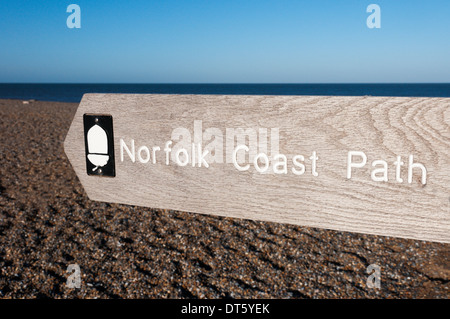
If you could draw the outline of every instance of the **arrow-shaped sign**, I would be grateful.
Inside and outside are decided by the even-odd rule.
[[[450,243],[450,98],[365,97],[265,96],[86,94],[81,102],[64,143],[65,151],[89,198],[93,200],[301,225],[305,226]]]

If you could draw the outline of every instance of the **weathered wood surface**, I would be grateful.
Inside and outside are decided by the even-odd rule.
[[[170,95],[86,94],[81,102],[64,143],[66,153],[90,199],[94,200],[267,221],[355,232],[443,242],[450,242],[450,98],[277,96]],[[120,137],[126,141],[135,140],[137,149],[140,145],[164,147],[164,143],[170,139],[173,128],[184,127],[193,132],[194,120],[202,120],[203,130],[213,127],[221,129],[225,134],[226,128],[279,128],[279,152],[288,155],[301,154],[305,156],[306,173],[300,176],[290,173],[292,165],[288,165],[289,173],[284,175],[260,174],[251,167],[249,171],[240,172],[230,163],[214,163],[208,168],[164,164],[164,153],[160,151],[157,164],[132,163],[126,155],[124,163],[120,161]],[[83,117],[85,113],[108,114],[113,115],[116,177],[110,178],[87,175],[83,129]],[[369,159],[365,168],[354,170],[351,180],[346,178],[347,153],[352,150],[364,151]],[[381,159],[389,163],[389,182],[376,182],[371,179],[371,161]],[[411,184],[407,182],[408,158],[410,154],[427,168],[427,184],[421,185],[419,170],[415,174]],[[405,164],[402,169],[403,184],[396,181],[393,163],[399,155]],[[315,150],[319,158],[317,165],[318,176],[313,176],[307,159]]]

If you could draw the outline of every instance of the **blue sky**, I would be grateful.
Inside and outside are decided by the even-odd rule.
[[[150,0],[116,1],[58,0],[1,0],[0,5],[0,82],[73,82],[158,83],[344,83],[369,82],[450,82],[450,0],[374,0],[370,1],[356,0],[265,1],[229,0],[190,1]],[[66,27],[67,6],[72,3],[81,6],[81,29],[70,29]],[[368,29],[366,8],[371,2],[381,6],[381,29]]]

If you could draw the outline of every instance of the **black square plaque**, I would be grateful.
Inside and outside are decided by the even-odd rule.
[[[111,115],[97,114],[84,114],[83,116],[85,145],[86,167],[88,175],[115,177],[114,139],[113,132],[113,120]]]

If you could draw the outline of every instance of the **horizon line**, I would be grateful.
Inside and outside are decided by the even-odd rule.
[[[128,84],[131,85],[313,85],[317,84],[336,85],[342,85],[367,84],[371,85],[376,84],[450,84],[450,82],[0,82],[0,85],[5,84],[80,84],[84,85],[99,84],[124,85]]]

